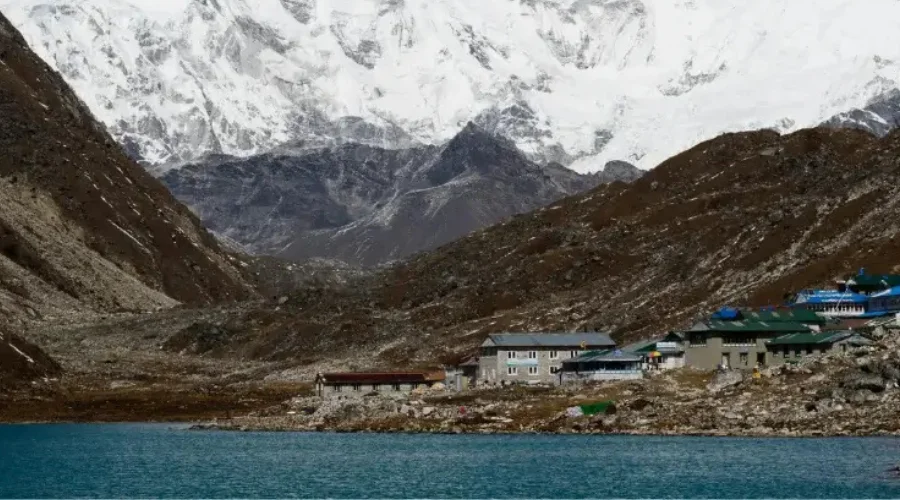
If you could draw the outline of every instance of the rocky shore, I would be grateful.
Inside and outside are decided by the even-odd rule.
[[[685,369],[655,374],[645,379],[570,387],[519,387],[452,392],[434,392],[400,396],[371,394],[335,399],[297,397],[247,416],[195,425],[199,429],[292,431],[472,433],[535,433],[765,436],[856,436],[900,434],[900,343],[896,338],[881,339],[874,346],[804,358],[801,362],[763,369],[758,379],[742,371],[707,372]],[[610,399],[615,404],[606,414],[570,417],[566,408]]]

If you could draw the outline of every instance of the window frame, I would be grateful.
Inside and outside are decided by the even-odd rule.
[[[540,374],[538,366],[529,366],[528,369],[528,375],[531,376],[535,376]]]
[[[548,352],[549,356],[549,359],[554,360],[559,359],[559,351],[552,350]]]

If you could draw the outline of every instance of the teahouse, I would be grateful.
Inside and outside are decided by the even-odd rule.
[[[418,389],[430,388],[445,381],[445,371],[429,372],[423,371],[419,372],[364,372],[320,373],[315,377],[316,395],[323,396],[358,394],[373,392],[384,393],[408,393]]]
[[[489,335],[482,345],[478,373],[479,382],[492,383],[556,383],[559,379],[557,374],[563,361],[578,356],[587,351],[613,349],[616,344],[607,333],[589,332],[574,332],[572,333],[509,333]]]
[[[763,321],[747,319],[743,312],[735,309],[725,308],[714,314],[710,320],[698,322],[685,332],[688,343],[685,356],[685,365],[703,369],[713,369],[718,367],[747,369],[768,364],[770,360],[766,344],[773,338],[791,333],[810,333],[814,331],[810,326],[798,322],[790,321],[785,316],[785,321]]]
[[[592,351],[562,362],[561,383],[596,381],[638,379],[643,378],[642,365],[645,355],[617,350],[608,350],[604,351]]]
[[[807,355],[819,354],[835,350],[845,351],[849,348],[870,345],[872,341],[852,331],[833,331],[820,333],[795,333],[777,337],[768,342],[767,347],[770,353],[770,361],[773,365],[788,362],[794,362]]]

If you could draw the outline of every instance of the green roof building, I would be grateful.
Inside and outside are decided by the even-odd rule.
[[[787,362],[795,362],[804,356],[823,353],[836,350],[845,351],[853,347],[871,345],[872,341],[861,335],[850,331],[834,331],[819,333],[796,333],[779,336],[768,342],[767,346],[772,364],[779,364]]]
[[[790,334],[815,332],[810,326],[796,321],[767,321],[743,319],[733,320],[713,319],[699,322],[686,331],[685,365],[702,369],[714,369],[718,367],[747,369],[769,365],[772,361],[772,355],[767,348],[767,343],[774,338]]]
[[[892,274],[865,274],[862,270],[860,273],[847,279],[844,285],[853,292],[867,295],[894,287],[900,286],[900,275]]]

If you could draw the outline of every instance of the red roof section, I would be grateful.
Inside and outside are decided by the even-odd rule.
[[[321,374],[317,377],[326,383],[347,384],[370,384],[374,383],[381,384],[418,383],[436,382],[445,380],[445,376],[444,372],[344,372],[340,373],[329,373]]]

